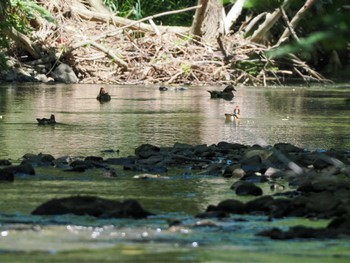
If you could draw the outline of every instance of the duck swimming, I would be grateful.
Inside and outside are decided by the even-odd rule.
[[[212,99],[222,98],[226,100],[232,100],[234,96],[233,91],[236,91],[234,87],[231,85],[229,85],[222,91],[208,90]]]
[[[51,125],[56,124],[55,115],[51,114],[50,118],[49,119],[47,118],[40,118],[42,119],[38,118],[35,120],[37,120],[39,125]]]
[[[102,103],[103,102],[107,102],[111,100],[111,96],[107,93],[109,92],[106,92],[105,88],[102,87],[101,86],[100,91],[97,97],[95,98],[98,100]]]

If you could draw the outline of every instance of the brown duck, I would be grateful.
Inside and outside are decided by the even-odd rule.
[[[232,100],[234,96],[233,91],[236,91],[234,87],[231,85],[229,85],[222,91],[208,90],[212,99],[222,98],[226,100]]]

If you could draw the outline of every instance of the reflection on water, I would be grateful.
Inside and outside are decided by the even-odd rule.
[[[215,144],[221,141],[235,142],[250,145],[264,141],[268,144],[274,144],[278,142],[289,142],[303,148],[350,148],[349,106],[344,100],[350,96],[350,87],[340,89],[320,88],[308,89],[297,87],[293,88],[240,88],[233,100],[210,99],[207,87],[191,87],[184,91],[172,90],[161,92],[157,87],[135,86],[108,86],[107,88],[112,97],[112,102],[101,104],[95,99],[99,89],[98,85],[46,85],[32,84],[30,85],[0,86],[0,116],[0,130],[1,158],[11,157],[17,159],[27,152],[38,153],[50,153],[57,157],[63,155],[99,155],[101,150],[111,149],[120,150],[121,155],[125,156],[133,153],[134,148],[143,143],[150,143],[160,146],[171,146],[176,142],[195,144]],[[36,118],[48,117],[54,113],[59,124],[51,128],[36,125]],[[224,113],[231,113],[235,105],[240,105],[242,112],[242,119],[238,122],[225,121]]]

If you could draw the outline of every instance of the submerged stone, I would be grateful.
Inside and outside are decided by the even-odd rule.
[[[153,214],[143,209],[139,203],[135,200],[128,200],[121,202],[97,197],[93,196],[73,196],[69,197],[49,200],[38,207],[33,211],[32,210],[32,215],[55,215],[70,214],[92,216],[100,218],[128,218],[141,219]]]

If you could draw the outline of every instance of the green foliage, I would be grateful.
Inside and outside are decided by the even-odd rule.
[[[50,22],[54,22],[54,20],[50,13],[45,9],[34,2],[29,0],[5,0],[6,4],[2,5],[0,11],[0,29],[6,28],[13,27],[20,31],[25,33],[31,31],[30,22],[29,24],[30,19],[35,18],[35,14],[39,15],[45,19]]]
[[[264,64],[258,59],[254,60],[242,60],[237,62],[235,66],[236,69],[239,69],[253,76],[257,76],[264,66]]]
[[[340,12],[341,4],[335,10],[333,4],[331,9],[326,8],[329,5],[323,5],[321,9],[316,10],[321,13],[314,19],[312,19],[313,14],[309,14],[300,24],[297,31],[298,36],[303,35],[299,42],[294,42],[283,46],[270,52],[269,55],[273,57],[281,57],[289,53],[297,54],[303,56],[303,54],[309,53],[317,49],[325,51],[336,50],[346,50],[349,42],[350,44],[350,15]],[[320,4],[317,8],[321,8]],[[305,22],[309,21],[309,23]]]
[[[313,50],[315,45],[321,41],[328,39],[330,35],[328,33],[324,32],[315,32],[305,38],[302,38],[296,43],[287,44],[275,49],[271,50],[267,52],[267,55],[272,58],[279,58],[284,56],[290,53],[303,55],[303,53],[307,54]]]
[[[284,1],[282,0],[263,0],[265,1],[259,0],[247,0],[245,3],[245,8],[250,9],[256,12],[257,12],[271,11],[281,6]]]
[[[348,0],[319,0],[315,4],[303,18],[295,29],[295,31],[299,38],[299,41],[292,41],[268,52],[267,55],[273,58],[281,58],[291,53],[296,55],[314,67],[318,71],[325,74],[338,75],[347,74],[346,72],[350,67],[349,47],[350,41],[350,11],[345,8],[348,4]],[[291,17],[301,8],[305,1],[299,1],[299,7],[294,2],[288,11]],[[277,25],[284,30],[285,26],[281,23]],[[336,62],[334,62],[334,54],[337,54]],[[277,36],[279,38],[280,32]]]
[[[1,52],[0,53],[0,70],[5,69],[7,68],[6,59],[5,55]]]
[[[53,23],[54,21],[54,19],[49,11],[33,2],[28,0],[22,0],[25,4],[24,10],[25,14],[31,18],[34,18],[33,12],[35,12],[35,11],[43,18],[49,22]]]
[[[180,65],[182,70],[184,74],[189,75],[191,72],[191,66],[189,64],[181,63],[181,65]]]
[[[150,16],[164,12],[171,11],[193,6],[197,4],[197,0],[156,0],[152,1],[146,0],[104,0],[104,3],[114,11],[119,13],[117,15],[124,17],[128,17],[131,19],[138,20],[144,17]],[[157,18],[156,23],[165,25],[190,26],[193,19],[194,11],[186,12]]]
[[[9,40],[6,34],[7,29],[12,27],[19,31],[23,33],[29,33],[32,29],[30,25],[30,20],[34,18],[37,15],[39,15],[45,19],[50,22],[54,22],[54,20],[50,13],[47,10],[35,3],[35,1],[27,0],[1,0],[0,7],[0,50],[4,51],[9,45]],[[2,52],[0,58],[0,68],[2,68],[6,65],[5,56]]]

